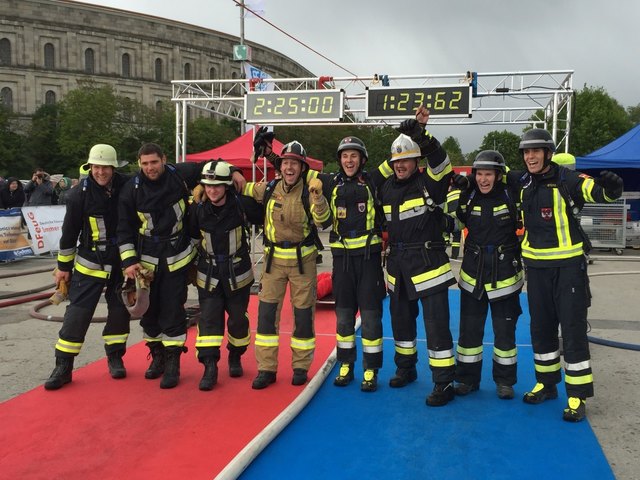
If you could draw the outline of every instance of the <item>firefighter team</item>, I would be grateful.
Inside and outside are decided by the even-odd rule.
[[[338,173],[319,173],[309,168],[304,147],[297,140],[284,145],[280,153],[273,150],[274,134],[263,127],[255,133],[254,154],[268,159],[278,173],[275,180],[260,183],[246,182],[240,170],[221,160],[170,165],[160,145],[144,144],[138,152],[138,173],[127,178],[116,170],[124,164],[110,145],[98,144],[91,149],[85,168],[89,174],[69,195],[55,274],[58,290],[70,298],[55,347],[55,368],[43,387],[54,391],[72,381],[73,362],[80,351],[103,290],[109,311],[103,332],[109,374],[115,379],[127,377],[124,362],[130,319],[139,317],[150,360],[145,379],[160,379],[160,389],[177,387],[187,334],[185,305],[189,283],[197,287],[200,308],[195,345],[197,359],[204,367],[198,389],[208,391],[216,385],[225,329],[229,377],[244,375],[241,358],[252,341],[247,310],[254,278],[250,253],[250,227],[254,225],[263,230],[264,254],[254,346],[258,372],[251,385],[257,391],[268,387],[277,379],[280,317],[287,287],[293,312],[291,385],[305,385],[315,350],[314,325],[318,252],[323,248],[317,229],[329,229],[329,246],[333,259],[332,280],[335,302],[338,373],[333,385],[346,388],[356,377],[356,330],[358,313],[361,323],[362,370],[360,390],[376,392],[383,359],[383,300],[388,291],[396,370],[388,386],[401,389],[418,378],[417,316],[422,312],[433,388],[425,400],[428,406],[441,406],[480,389],[485,322],[490,309],[494,338],[491,373],[499,399],[513,399],[517,375],[516,323],[522,312],[520,302],[526,271],[536,383],[522,398],[527,405],[558,398],[557,385],[562,379],[561,346],[564,358],[564,380],[568,399],[562,418],[573,423],[586,418],[586,399],[594,394],[587,331],[587,310],[591,302],[585,255],[590,247],[577,215],[586,202],[611,202],[622,196],[623,179],[609,171],[594,179],[563,165],[566,155],[554,160],[555,144],[548,131],[534,128],[523,133],[519,147],[525,169],[508,171],[502,154],[488,149],[477,154],[470,176],[455,175],[446,152],[426,128],[430,112],[420,106],[414,119],[401,122],[388,159],[369,172],[366,145],[357,137],[345,137],[337,147]],[[450,329],[449,287],[457,282],[460,290],[459,337],[455,346]],[[450,234],[454,240],[453,257],[457,259],[461,229],[467,228],[458,280],[454,276],[446,250]],[[421,158],[427,159],[425,169],[418,168]],[[524,226],[522,240],[515,232]]]

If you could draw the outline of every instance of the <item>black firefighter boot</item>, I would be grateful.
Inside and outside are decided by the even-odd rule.
[[[121,379],[126,377],[126,370],[122,358],[125,352],[124,350],[119,350],[107,354],[108,369],[110,374],[113,379]]]
[[[187,351],[187,348],[182,346],[172,346],[170,347],[165,347],[165,364],[164,373],[160,385],[160,389],[168,389],[176,387],[178,385],[180,373],[180,356],[182,353]]]
[[[74,359],[76,357],[56,357],[56,365],[48,380],[45,382],[44,387],[47,390],[55,390],[59,389],[64,385],[72,381],[72,374]]]
[[[241,359],[242,353],[236,350],[230,350],[228,357],[229,373],[230,377],[234,377],[234,378],[243,376],[243,368],[241,363]]]
[[[206,356],[208,357],[201,358],[200,361],[204,366],[205,370],[202,378],[199,384],[199,389],[202,391],[208,391],[212,390],[214,386],[217,383],[218,375],[217,359],[212,356]]]
[[[145,373],[145,379],[157,379],[164,373],[165,367],[165,348],[162,342],[147,342],[147,345],[150,351],[147,360],[151,356],[152,361]]]

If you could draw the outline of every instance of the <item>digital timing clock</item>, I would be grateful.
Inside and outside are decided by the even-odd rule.
[[[471,85],[437,86],[427,86],[403,88],[385,87],[368,88],[366,94],[366,119],[395,119],[414,118],[416,109],[422,104],[429,110],[431,117],[471,117],[472,102]]]
[[[244,120],[248,123],[266,124],[281,123],[318,122],[336,122],[341,121],[344,113],[344,90],[323,90],[248,92],[245,98]]]

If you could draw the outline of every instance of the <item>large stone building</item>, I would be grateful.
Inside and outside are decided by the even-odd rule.
[[[79,81],[92,79],[97,85],[112,85],[116,93],[152,106],[170,99],[172,93],[171,80],[190,79],[232,79],[241,77],[240,63],[233,61],[233,46],[239,43],[239,38],[228,34],[157,17],[65,0],[0,0],[0,101],[20,116],[32,115],[40,105],[58,102],[68,92],[77,87]],[[252,48],[253,58],[252,63],[276,77],[308,77],[312,74],[297,63],[273,50],[258,44],[247,42]]]

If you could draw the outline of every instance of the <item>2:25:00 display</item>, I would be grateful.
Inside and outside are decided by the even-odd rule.
[[[334,110],[334,97],[323,97],[313,96],[308,98],[292,97],[285,98],[283,97],[278,97],[271,99],[263,98],[257,98],[253,110],[253,114],[257,116],[266,114],[279,115],[295,115],[300,111],[311,115],[319,113],[326,114],[331,114]]]

